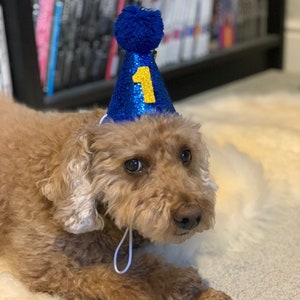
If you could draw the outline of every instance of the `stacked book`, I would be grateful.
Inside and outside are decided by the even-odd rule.
[[[118,67],[118,48],[113,37],[113,25],[116,17],[126,5],[133,1],[118,0],[35,0],[33,4],[33,13],[35,28],[35,32],[41,83],[47,95],[51,95],[57,90],[77,85],[84,83],[104,79],[110,79],[116,75]]]
[[[179,62],[198,58],[208,54],[210,42],[210,28],[212,17],[213,0],[191,0],[187,1],[175,0],[145,0],[143,2],[143,6],[161,10],[162,15],[165,27],[165,35],[158,49],[157,60],[157,64],[161,67],[170,64],[174,64]]]
[[[156,64],[160,67],[200,58],[207,55],[212,51],[221,50],[242,42],[262,36],[267,33],[267,0],[192,0],[186,1],[176,0],[41,0],[33,0],[33,13],[41,83],[46,94],[51,95],[58,90],[98,80],[108,80],[117,76],[123,53],[113,37],[113,25],[117,16],[126,5],[137,4],[148,8],[161,10],[165,28],[165,35],[157,51]]]
[[[235,44],[255,39],[263,36],[267,34],[268,0],[215,0],[213,6],[213,15],[211,25],[211,44],[210,49],[211,51],[228,48]]]

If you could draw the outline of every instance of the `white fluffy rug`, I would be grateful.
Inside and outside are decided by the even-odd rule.
[[[178,110],[203,124],[202,130],[207,139],[211,154],[211,171],[219,187],[215,230],[197,236],[180,247],[167,246],[163,250],[170,254],[172,260],[180,255],[198,268],[200,273],[212,286],[225,291],[235,299],[246,300],[277,300],[300,299],[300,134],[300,94],[277,93],[261,96],[233,96],[215,99],[202,103],[194,98],[189,102],[178,105]]]
[[[221,97],[217,96],[205,101],[198,95],[176,105],[179,112],[196,120],[203,124],[202,129],[211,153],[211,171],[219,187],[217,207],[216,225],[214,230],[197,235],[183,245],[158,247],[154,251],[163,252],[170,261],[179,261],[183,264],[192,264],[198,268],[200,273],[211,286],[225,291],[235,299],[245,300],[298,299],[300,295],[300,123],[300,93],[274,92],[273,94],[252,96],[244,94]],[[43,299],[54,299],[46,295],[32,295],[11,274],[4,261],[0,259],[0,299],[20,299],[24,300]]]

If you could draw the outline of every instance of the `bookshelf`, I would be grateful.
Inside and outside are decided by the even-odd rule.
[[[283,44],[283,27],[285,0],[269,0],[268,13],[268,34],[263,37],[237,44],[230,48],[211,53],[201,58],[166,66],[160,69],[171,97],[175,101],[191,95],[271,68],[282,68]],[[84,84],[56,92],[51,96],[45,96],[40,83],[33,24],[31,0],[0,0],[3,8],[12,76],[14,95],[18,101],[26,103],[31,107],[43,109],[49,108],[70,109],[95,105],[107,106],[115,84],[115,80],[102,80]]]

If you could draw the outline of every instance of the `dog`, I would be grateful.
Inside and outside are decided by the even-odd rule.
[[[161,243],[167,242],[181,243],[197,233],[213,227],[216,186],[209,176],[208,152],[199,130],[199,125],[179,115],[145,115],[133,122],[107,122],[100,125],[99,121],[105,113],[101,108],[85,112],[44,112],[33,110],[1,94],[0,104],[0,254],[8,261],[16,276],[34,292],[44,292],[57,295],[65,299],[205,299],[226,300],[231,298],[222,292],[204,286],[197,271],[192,268],[182,268],[165,262],[152,254],[139,253],[138,248],[152,242]],[[116,272],[113,265],[114,255],[126,228],[132,228],[134,252],[130,268],[123,275]],[[129,242],[125,240],[118,253],[118,264],[124,266],[128,260]]]

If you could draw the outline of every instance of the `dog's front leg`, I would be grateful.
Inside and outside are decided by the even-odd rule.
[[[131,273],[120,275],[116,273],[111,263],[103,264],[102,263],[83,267],[77,266],[62,257],[48,257],[46,262],[45,257],[35,257],[35,263],[31,262],[23,266],[19,264],[19,272],[21,272],[21,280],[34,292],[44,292],[62,297],[62,299],[71,300],[117,300],[122,299],[126,300],[139,299],[151,299],[156,300],[152,287],[142,278]]]
[[[45,256],[35,256],[34,260],[29,261],[25,264],[20,263],[18,266],[23,281],[33,290],[37,292],[45,292],[58,295],[63,298],[69,300],[117,300],[121,299],[126,300],[138,299],[153,300],[177,299],[196,300],[229,300],[230,298],[224,294],[211,289],[207,290],[202,286],[201,280],[196,270],[192,268],[183,269],[163,262],[150,255],[146,255],[133,259],[132,266],[128,272],[122,275],[116,273],[111,263],[103,263],[82,267],[75,265],[60,253],[45,254]]]
[[[51,263],[44,260],[40,266],[36,265],[37,268],[47,266],[43,271],[31,270],[22,274],[23,279],[35,292],[47,292],[51,294],[55,294],[67,300],[127,300],[140,299],[149,300],[186,299],[188,300],[197,299],[201,291],[201,280],[194,269],[181,269],[161,262],[148,256],[133,260],[132,268],[129,271],[121,275],[116,273],[113,267],[112,263],[102,264],[97,264],[84,267],[76,266],[69,266],[62,260],[51,258]]]
[[[131,269],[128,271],[128,275],[132,277],[137,277],[143,281],[141,282],[151,287],[151,297],[148,299],[166,299],[209,300],[230,300],[231,298],[222,292],[211,289],[207,289],[202,283],[201,279],[196,269],[192,268],[181,268],[164,262],[151,255],[147,254],[137,258],[133,262]]]

